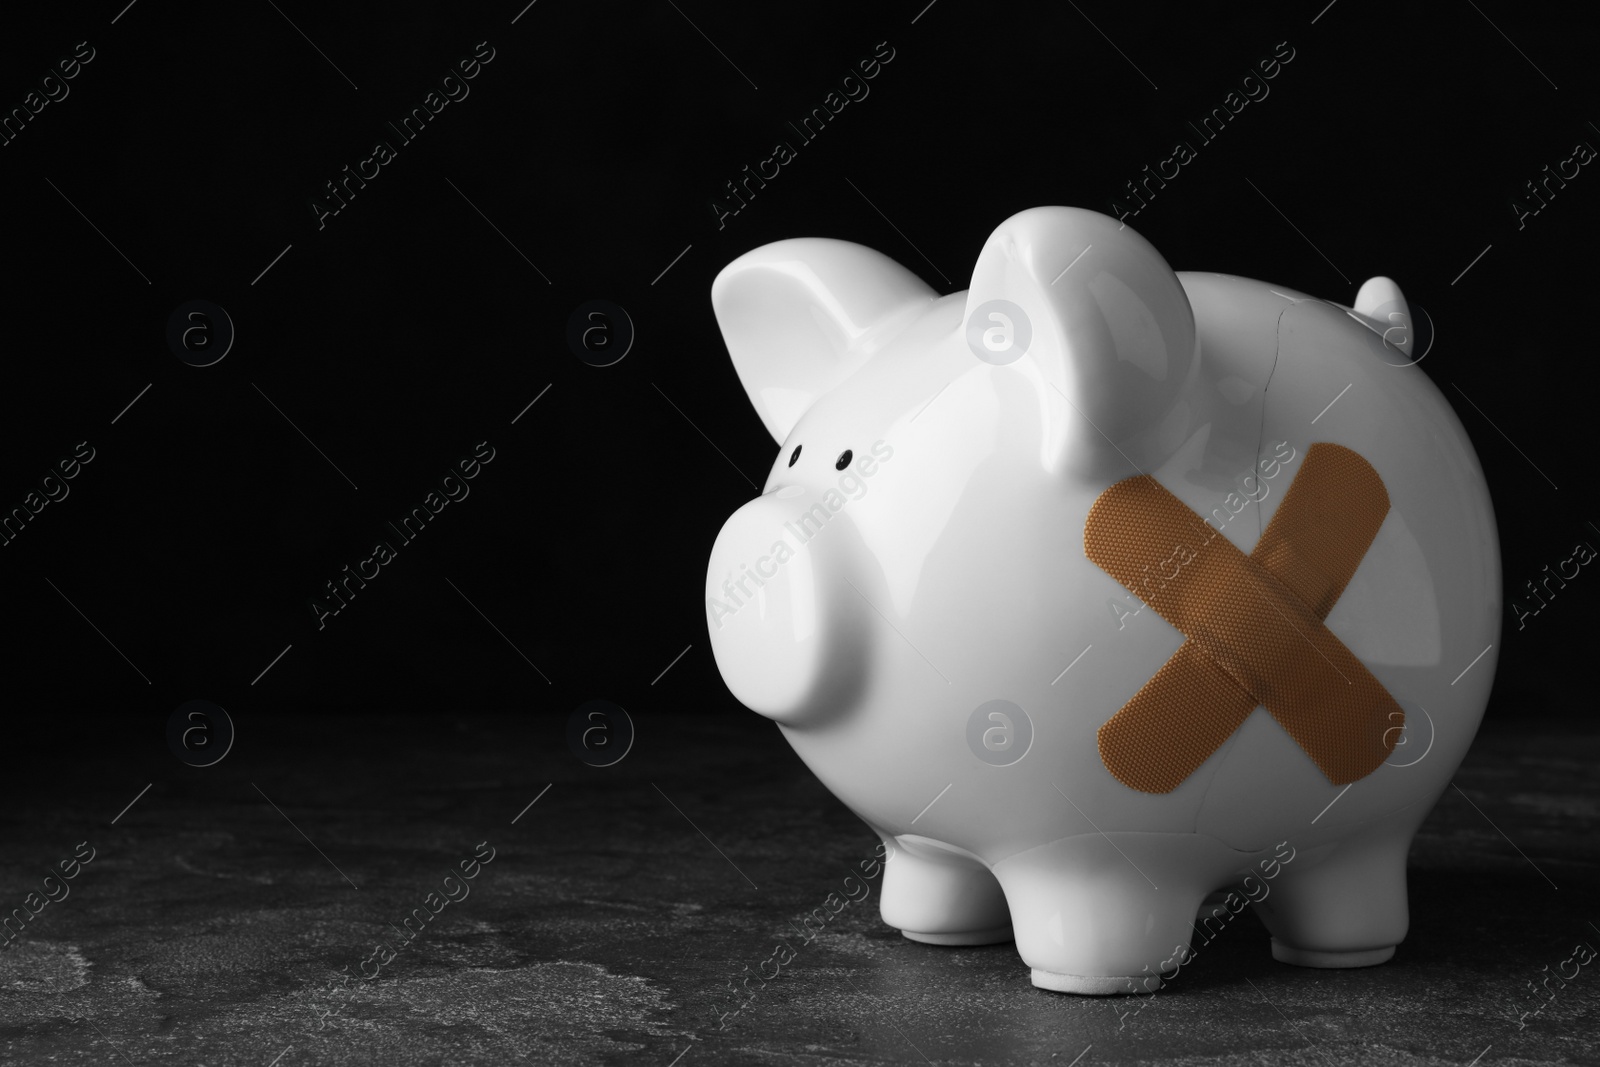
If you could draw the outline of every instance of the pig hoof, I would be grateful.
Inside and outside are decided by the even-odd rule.
[[[1137,993],[1154,993],[1160,986],[1162,981],[1157,977],[1148,975],[1131,977],[1064,974],[1033,968],[1031,972],[1033,986],[1051,991],[1094,996],[1125,995]],[[1147,986],[1151,982],[1157,983],[1152,987]]]
[[[1304,967],[1332,969],[1366,967],[1381,964],[1391,959],[1395,952],[1395,946],[1356,950],[1337,951],[1304,949],[1288,945],[1274,938],[1272,942],[1272,955],[1277,961]]]
[[[911,940],[925,944],[951,946],[972,946],[1004,943],[1014,940],[1013,927],[1008,923],[1002,926],[972,931],[928,933],[902,930],[902,935]]]

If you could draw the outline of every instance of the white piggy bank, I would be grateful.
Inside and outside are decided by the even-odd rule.
[[[825,239],[784,240],[743,254],[716,277],[712,304],[741,382],[780,449],[762,494],[729,517],[713,546],[706,586],[707,620],[718,669],[739,701],[773,720],[816,776],[895,850],[882,887],[881,917],[913,940],[949,946],[1014,940],[1036,987],[1088,994],[1151,990],[1249,899],[1271,934],[1276,959],[1312,967],[1358,967],[1388,960],[1408,929],[1405,863],[1412,836],[1453,775],[1479,724],[1493,677],[1500,607],[1499,551],[1489,494],[1468,438],[1449,405],[1419,369],[1406,301],[1387,278],[1366,282],[1351,308],[1228,274],[1176,273],[1144,238],[1097,212],[1048,206],[1012,216],[984,244],[967,292],[941,296],[891,259],[857,244]]]

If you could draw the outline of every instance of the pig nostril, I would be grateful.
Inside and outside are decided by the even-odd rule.
[[[791,455],[788,466],[792,467],[798,459],[803,446],[797,445]]]
[[[836,469],[842,471],[850,464],[852,457],[852,450],[846,449],[838,458],[835,465]]]

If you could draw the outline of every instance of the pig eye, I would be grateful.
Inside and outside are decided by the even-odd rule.
[[[800,455],[803,446],[797,445],[793,451],[789,460],[788,466],[790,467],[794,466]]]
[[[843,471],[850,463],[852,459],[852,450],[846,449],[838,458],[835,464],[836,470]]]

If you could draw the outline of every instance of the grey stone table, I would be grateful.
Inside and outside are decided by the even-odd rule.
[[[1135,1015],[1126,1000],[1083,999],[1035,990],[1011,945],[951,950],[909,942],[879,921],[876,897],[850,902],[847,875],[873,855],[876,839],[814,780],[770,724],[753,716],[640,716],[636,748],[614,768],[588,768],[567,752],[558,719],[507,716],[282,719],[242,723],[236,750],[214,768],[187,768],[132,725],[115,721],[68,739],[55,727],[11,737],[5,794],[0,908],[22,908],[59,862],[93,852],[0,956],[0,1063],[9,1064],[646,1064],[1102,1064],[1600,1064],[1600,960],[1537,997],[1529,988],[1558,971],[1579,940],[1600,946],[1595,831],[1600,822],[1599,743],[1584,721],[1487,728],[1412,848],[1412,933],[1389,965],[1349,972],[1308,971],[1273,962],[1264,931],[1248,911]],[[777,970],[736,1014],[735,980]],[[431,917],[411,939],[402,927],[414,908]],[[464,860],[475,878],[450,877]],[[783,938],[787,963],[770,962]]]

